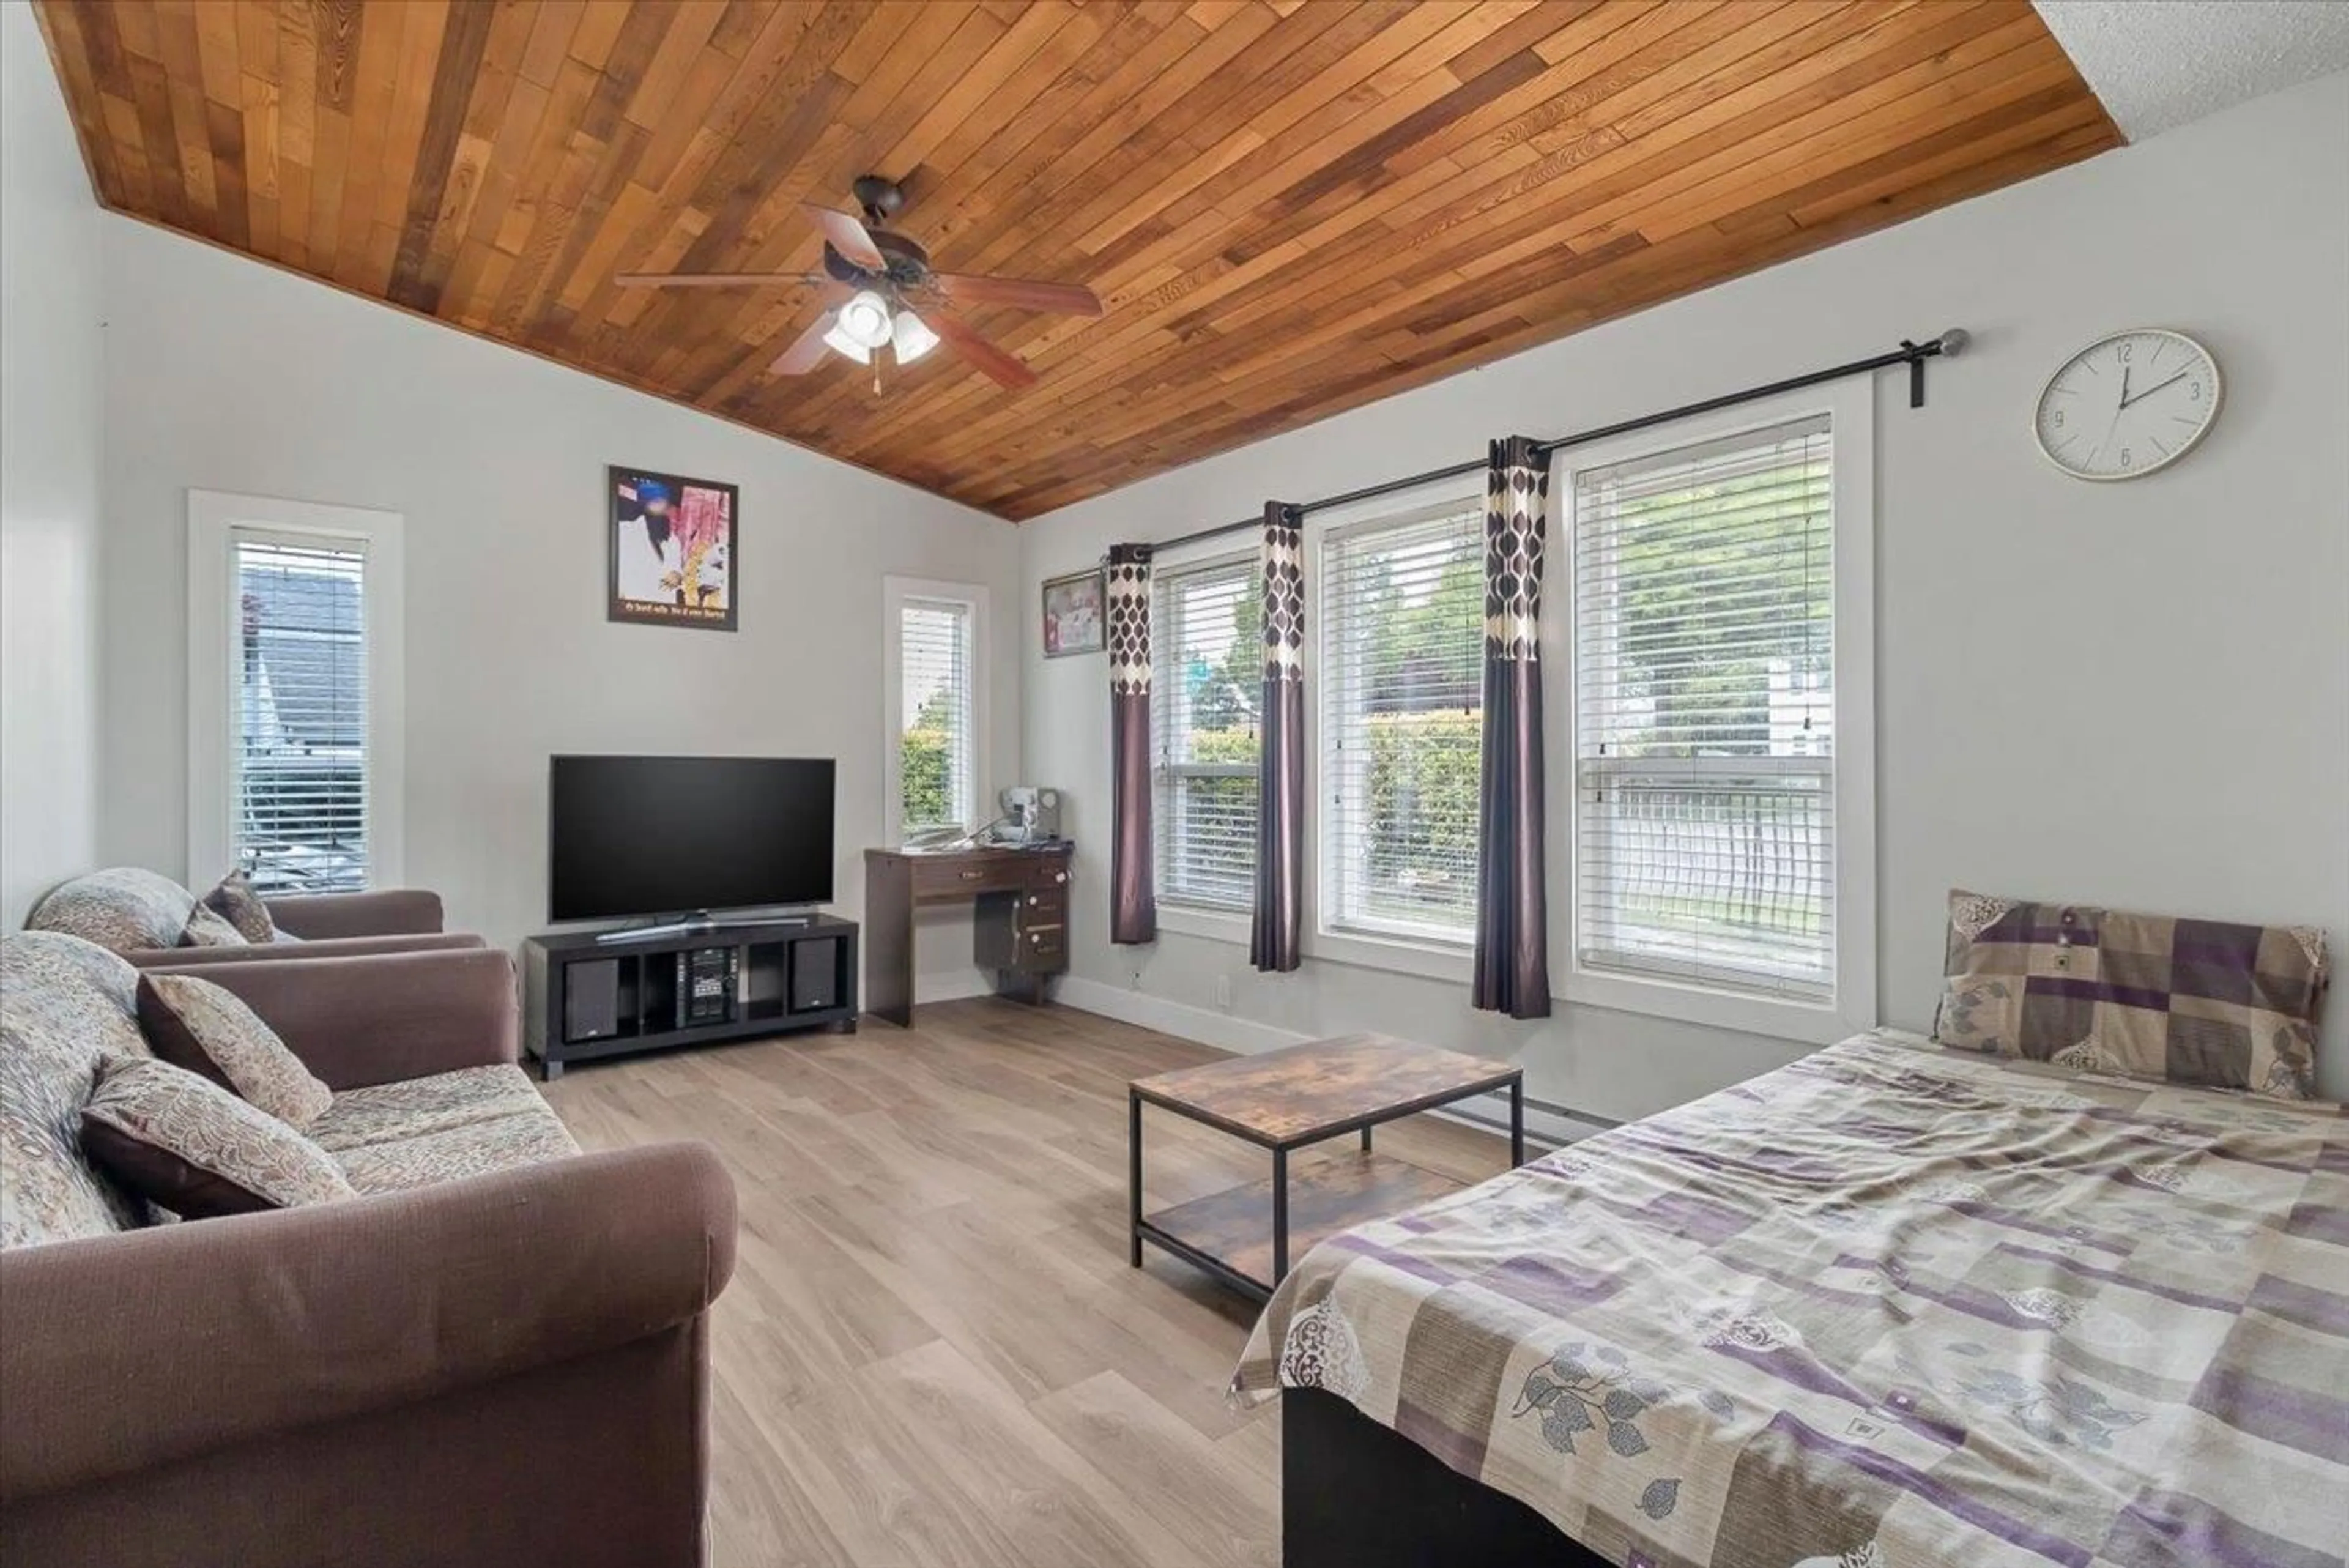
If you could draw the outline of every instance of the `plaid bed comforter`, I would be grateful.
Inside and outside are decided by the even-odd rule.
[[[1328,1389],[1468,1476],[1527,1503],[1588,1548],[1621,1564],[1774,1568],[1992,1568],[1999,1564],[2339,1566],[2349,1553],[2349,1119],[2340,1108],[2088,1077],[1945,1050],[1879,1031],[1683,1107],[1594,1137],[1453,1199],[1333,1238],[1305,1258],[1269,1302],[1235,1376],[1234,1393],[1253,1401],[1283,1386]]]

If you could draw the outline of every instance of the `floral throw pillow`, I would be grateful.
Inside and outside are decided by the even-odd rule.
[[[2238,1090],[2293,1101],[2313,1098],[2318,1027],[2330,973],[2323,932],[2312,928],[2256,926],[1951,892],[1945,983],[1933,1034],[1940,1044],[2126,1077]]]
[[[266,943],[275,939],[275,928],[264,900],[253,888],[247,873],[241,867],[226,876],[201,901],[202,905],[223,918],[247,943]]]
[[[193,906],[177,944],[182,947],[216,947],[249,945],[244,938],[230,921],[201,902]]]
[[[155,1059],[109,1054],[99,1063],[97,1087],[80,1114],[81,1144],[90,1160],[123,1188],[166,1210],[190,1220],[297,1207],[358,1196],[329,1155],[298,1132],[193,1074]]]
[[[297,1131],[307,1127],[329,1108],[333,1094],[243,1000],[219,984],[190,975],[143,973],[138,983],[137,1008],[141,1032],[159,1058],[214,1083]]]

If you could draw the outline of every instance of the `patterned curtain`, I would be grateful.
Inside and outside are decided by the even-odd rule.
[[[1488,481],[1485,639],[1478,909],[1473,989],[1473,1006],[1525,1019],[1550,1014],[1546,897],[1543,704],[1538,641],[1549,463],[1529,438],[1514,437],[1490,443]]]
[[[1151,763],[1151,547],[1145,544],[1112,545],[1105,566],[1105,606],[1111,690],[1111,737],[1112,776],[1112,826],[1111,856],[1112,941],[1123,944],[1148,943],[1156,938]]]
[[[1302,663],[1304,613],[1300,510],[1276,502],[1266,507],[1262,565],[1265,659],[1260,736],[1257,859],[1250,950],[1251,963],[1259,971],[1293,971],[1300,963],[1305,794],[1305,711]]]

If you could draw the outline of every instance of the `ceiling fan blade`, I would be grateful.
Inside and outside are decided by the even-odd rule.
[[[951,350],[1000,385],[1016,390],[1034,384],[1038,376],[1020,360],[993,345],[951,314],[940,310],[925,318]]]
[[[771,366],[771,373],[780,376],[797,376],[808,372],[821,361],[825,352],[824,334],[832,327],[837,310],[827,309],[818,316]]]
[[[823,273],[696,273],[654,274],[625,273],[615,275],[614,283],[619,286],[667,287],[723,287],[820,284],[830,280]]]
[[[877,271],[885,267],[885,260],[863,223],[853,215],[813,203],[802,202],[802,209],[822,230],[825,237],[840,254],[858,266]]]
[[[939,273],[932,275],[951,301],[968,306],[1005,305],[1048,312],[1099,317],[1104,313],[1102,302],[1092,291],[1081,286],[982,275]]]

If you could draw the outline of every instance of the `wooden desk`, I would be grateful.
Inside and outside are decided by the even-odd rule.
[[[1068,968],[1067,927],[1072,844],[1062,841],[1038,848],[977,847],[935,852],[868,848],[865,852],[865,1010],[900,1026],[909,1026],[916,976],[915,917],[917,907],[970,903],[974,908],[974,963],[997,971],[999,992],[1041,1002],[1047,978]]]

